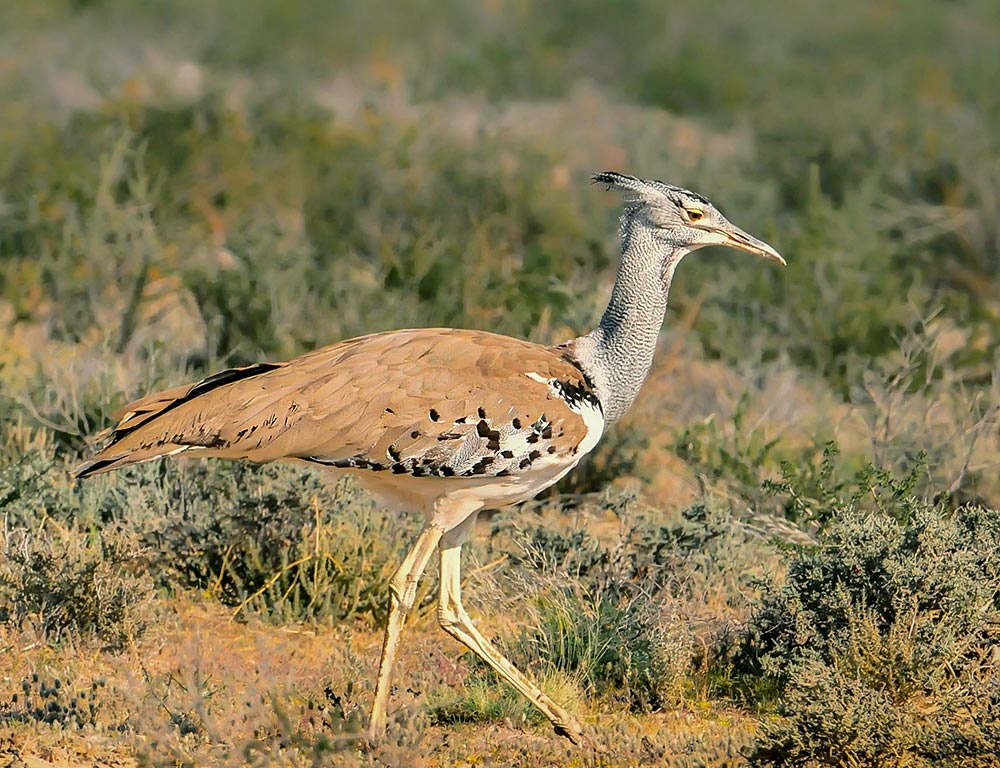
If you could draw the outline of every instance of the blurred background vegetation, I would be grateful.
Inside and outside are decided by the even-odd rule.
[[[686,259],[675,281],[658,363],[637,409],[584,468],[529,513],[502,515],[486,525],[478,555],[491,566],[471,588],[502,611],[532,616],[532,628],[500,632],[509,652],[581,708],[660,713],[701,706],[739,711],[742,737],[663,736],[636,742],[626,723],[608,739],[626,758],[635,747],[654,760],[711,759],[808,766],[822,753],[846,764],[979,765],[996,739],[1000,695],[992,661],[998,605],[996,509],[1000,506],[1000,6],[992,0],[698,3],[496,0],[371,2],[203,0],[7,0],[0,9],[0,611],[3,626],[0,743],[20,749],[37,724],[114,723],[104,748],[157,759],[226,763],[213,718],[197,683],[173,710],[175,670],[136,672],[129,695],[93,682],[89,715],[70,710],[45,673],[98,678],[79,658],[37,654],[76,638],[112,654],[141,653],[164,605],[195,595],[266,623],[378,625],[382,585],[415,523],[390,520],[350,487],[329,487],[302,469],[153,465],[78,486],[65,473],[124,401],[229,365],[283,357],[362,333],[404,326],[461,325],[554,342],[588,330],[600,315],[616,266],[617,199],[587,182],[591,171],[613,169],[666,180],[705,193],[737,224],[774,244],[790,262],[783,271],[720,249]],[[306,756],[344,748],[322,735],[353,723],[339,693],[314,734],[282,710],[341,682],[274,693],[254,726]],[[473,664],[461,689],[428,693],[439,726],[529,717]],[[417,731],[403,723],[395,749],[413,752]],[[921,574],[924,557],[952,562],[954,569]],[[158,732],[160,749],[136,746],[136,732]],[[128,710],[148,718],[129,731]],[[926,712],[943,714],[927,736]],[[851,567],[883,575],[856,580]]]

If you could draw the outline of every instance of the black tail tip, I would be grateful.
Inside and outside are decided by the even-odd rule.
[[[92,459],[77,466],[70,471],[71,477],[75,479],[82,479],[90,476],[108,468],[115,463],[116,459]]]

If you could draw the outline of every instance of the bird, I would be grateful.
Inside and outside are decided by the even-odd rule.
[[[97,454],[72,471],[78,479],[159,458],[177,455],[307,463],[349,475],[394,510],[420,512],[425,520],[421,532],[387,585],[388,612],[367,737],[376,743],[385,732],[392,676],[401,632],[416,596],[418,581],[436,550],[440,565],[437,619],[444,631],[466,646],[546,716],[556,732],[578,745],[586,738],[580,722],[512,664],[476,627],[461,602],[460,553],[480,510],[504,508],[532,498],[570,472],[632,405],[651,367],[675,270],[685,254],[708,245],[729,246],[786,265],[777,250],[732,224],[703,195],[666,183],[609,171],[593,174],[592,181],[624,195],[620,223],[621,257],[609,301],[597,327],[590,333],[552,347],[480,330],[425,328],[385,331],[340,342],[282,362],[264,362],[223,370],[198,381],[148,395],[124,407],[115,425],[97,437],[106,441]]]

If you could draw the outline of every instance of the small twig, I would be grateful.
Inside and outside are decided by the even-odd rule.
[[[217,595],[221,593],[222,585],[222,579],[231,553],[235,544],[231,544],[225,551],[218,575],[213,590],[213,594]]]
[[[142,258],[139,271],[136,276],[126,309],[123,315],[119,330],[119,336],[114,348],[116,354],[121,355],[125,350],[135,331],[136,321],[150,271],[150,258],[148,244],[144,243],[142,247]]]
[[[321,530],[321,515],[318,500],[318,496],[314,494],[312,498],[312,503],[314,510],[314,527],[315,531],[314,542],[314,564],[312,576],[313,580],[313,587],[308,607],[312,607],[317,599],[320,574]]]
[[[83,434],[79,428],[71,425],[68,423],[60,424],[47,417],[42,415],[33,401],[28,397],[18,398],[18,404],[25,408],[34,419],[44,426],[57,432],[82,438]]]
[[[255,592],[242,601],[231,613],[230,620],[234,620],[239,613],[252,601],[268,590],[274,583],[290,570],[308,562],[315,556],[311,554],[289,564],[275,574],[263,585]]]
[[[476,576],[494,569],[506,562],[509,558],[509,554],[504,554],[492,562],[475,568],[468,572],[463,580],[463,585]]]

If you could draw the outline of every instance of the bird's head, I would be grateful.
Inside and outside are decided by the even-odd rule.
[[[747,233],[727,220],[706,198],[694,192],[654,180],[645,180],[614,172],[603,172],[592,175],[593,181],[625,193],[625,206],[622,217],[622,238],[644,237],[676,254],[678,258],[689,251],[711,245],[722,245],[744,250],[783,265],[785,261],[773,247]]]

